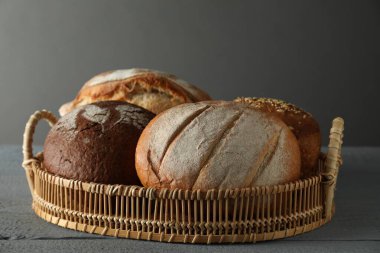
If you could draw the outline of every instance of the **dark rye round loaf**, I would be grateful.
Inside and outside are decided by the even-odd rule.
[[[299,108],[294,105],[281,100],[269,98],[246,98],[242,97],[234,100],[237,102],[248,104],[253,108],[280,118],[292,131],[296,137],[300,146],[301,158],[301,178],[305,178],[319,174],[318,173],[318,168],[317,163],[320,152],[321,144],[321,135],[320,128],[318,123],[311,114]]]
[[[113,184],[117,184],[140,185],[135,168],[135,150],[138,139],[142,131],[148,123],[155,115],[152,113],[140,107],[125,102],[109,101],[99,102],[79,107],[62,117],[51,129],[46,138],[44,145],[44,159],[43,164],[45,169],[51,173],[65,178],[90,182]]]
[[[147,187],[191,189],[195,190],[224,189],[242,188],[261,185],[269,185],[285,183],[298,179],[300,175],[300,155],[299,148],[296,138],[286,125],[279,119],[259,111],[252,110],[249,106],[241,103],[220,101],[207,101],[180,105],[167,110],[155,117],[144,130],[139,140],[136,150],[136,167],[138,175],[143,185]]]

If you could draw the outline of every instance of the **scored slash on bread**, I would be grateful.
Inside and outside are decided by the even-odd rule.
[[[136,167],[138,175],[143,185],[147,187],[191,189],[199,189],[203,190],[214,189],[241,188],[257,185],[265,185],[285,183],[298,179],[300,175],[300,152],[296,138],[286,125],[280,120],[262,112],[253,110],[247,105],[241,103],[218,101],[210,101],[179,105],[164,112],[154,118],[144,130],[139,140],[136,150]]]
[[[301,109],[294,105],[278,99],[268,98],[249,98],[239,97],[233,101],[246,104],[255,109],[279,118],[289,127],[296,137],[300,146],[301,158],[301,178],[307,178],[319,174],[317,163],[319,157],[321,145],[321,135],[320,128],[318,123],[311,114]]]
[[[169,108],[184,103],[211,100],[211,97],[205,92],[193,85],[186,82],[171,74],[166,73],[154,70],[133,68],[133,69],[118,70],[105,72],[97,75],[85,83],[74,100],[62,105],[59,110],[60,115],[62,116],[79,106],[99,101],[110,100],[123,101],[138,105],[156,114]]]

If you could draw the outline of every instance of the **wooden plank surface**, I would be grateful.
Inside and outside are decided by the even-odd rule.
[[[255,251],[266,252],[362,252],[380,252],[380,148],[343,148],[343,154],[344,164],[338,179],[336,199],[336,213],[332,222],[317,230],[292,238],[255,244],[223,245],[186,245],[151,242],[105,237],[78,232],[66,229],[47,223],[36,216],[31,209],[31,198],[28,188],[23,168],[21,166],[21,147],[9,145],[0,145],[0,252],[65,252],[69,251],[116,252],[121,251],[146,252],[153,248],[155,252],[181,251],[198,252],[251,252]]]

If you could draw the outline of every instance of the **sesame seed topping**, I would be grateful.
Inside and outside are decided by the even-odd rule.
[[[292,104],[291,104],[279,99],[268,98],[246,97],[239,97],[233,101],[236,101],[234,102],[246,103],[255,108],[260,109],[264,108],[265,106],[268,111],[272,111],[272,107],[275,112],[281,113],[290,112],[296,114],[303,114],[302,118],[311,117],[311,114],[299,108]]]

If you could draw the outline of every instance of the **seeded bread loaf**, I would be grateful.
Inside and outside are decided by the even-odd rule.
[[[234,102],[214,101],[178,105],[160,114],[153,119],[144,130],[139,140],[136,151],[136,165],[137,173],[143,185],[147,187],[191,189],[199,189],[203,190],[214,189],[241,188],[260,185],[268,185],[284,183],[298,179],[300,175],[300,152],[296,138],[286,125],[280,120],[265,113],[251,109],[248,105]]]
[[[173,75],[158,71],[146,69],[137,69],[132,69],[118,70],[101,73],[86,82],[73,101],[67,103],[61,106],[59,110],[61,116],[62,116],[79,106],[99,101],[111,100],[124,101],[135,104],[155,113],[158,113],[176,105],[189,102],[195,102],[207,100],[211,100],[210,96],[199,88],[180,79]]]
[[[311,114],[299,108],[294,105],[281,100],[269,98],[236,98],[236,102],[244,103],[249,105],[256,110],[258,110],[280,118],[292,131],[296,137],[300,146],[301,158],[301,177],[305,178],[319,174],[318,173],[318,168],[317,163],[320,152],[321,144],[321,134],[318,122],[313,118]]]
[[[45,169],[51,173],[65,178],[90,182],[113,184],[141,185],[136,173],[134,161],[136,144],[142,131],[148,123],[154,116],[154,114],[140,107],[123,102],[111,101],[106,102],[99,102],[79,107],[62,117],[52,128],[48,134],[44,144],[44,159],[43,164]]]

